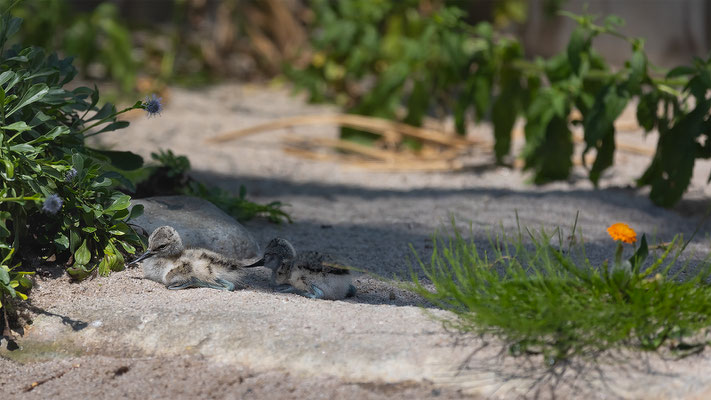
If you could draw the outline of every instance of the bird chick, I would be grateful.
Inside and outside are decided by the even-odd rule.
[[[317,252],[309,251],[298,254],[291,243],[281,238],[275,238],[266,247],[262,261],[264,266],[272,270],[272,283],[279,292],[286,293],[294,293],[310,298],[335,300],[355,296],[356,289],[352,284],[351,271],[332,262],[330,258]]]
[[[163,226],[154,230],[148,241],[148,250],[142,255],[127,265],[132,265],[140,262],[144,273],[145,278],[162,283],[169,289],[175,290],[193,287],[205,287],[231,291],[235,289],[235,285],[239,285],[244,273],[242,268],[260,265],[261,261],[251,265],[245,265],[236,260],[232,260],[210,250],[199,248],[185,248],[177,231],[169,226]]]

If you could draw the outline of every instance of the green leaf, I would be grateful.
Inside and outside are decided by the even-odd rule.
[[[578,25],[572,33],[567,48],[567,56],[571,69],[575,74],[579,74],[582,64],[581,55],[588,50],[589,44],[588,31],[584,28]]]
[[[53,140],[57,138],[58,136],[70,133],[70,129],[68,127],[60,125],[61,126],[57,126],[42,136],[43,140]]]
[[[603,171],[613,165],[615,146],[615,142],[614,131],[609,131],[607,135],[601,140],[601,145],[597,149],[597,155],[589,174],[589,178],[597,188],[597,186],[601,175]],[[584,163],[585,154],[584,152],[582,156]]]
[[[711,99],[696,103],[696,108],[684,116],[667,131],[660,132],[656,153],[649,167],[638,181],[638,185],[651,185],[650,198],[655,204],[666,207],[672,206],[680,199],[690,183],[697,152],[697,137],[704,132],[705,128],[704,120],[711,106]]]
[[[630,71],[627,83],[627,89],[633,93],[639,93],[640,87],[647,75],[647,61],[645,53],[641,50],[636,50],[633,54],[629,62]]]
[[[130,196],[126,195],[121,195],[114,199],[113,203],[105,210],[105,212],[121,210],[128,208],[130,205],[130,200],[131,200]]]
[[[131,254],[135,254],[136,250],[135,247],[126,242],[122,240],[118,240],[119,243],[127,253]]]
[[[113,167],[126,171],[135,170],[142,167],[144,162],[141,156],[129,151],[120,151],[100,150],[92,149],[91,151],[107,158]]]
[[[512,132],[518,112],[515,96],[515,92],[509,91],[504,91],[495,101],[492,110],[492,122],[494,126],[494,133],[495,143],[494,147],[496,159],[498,163],[502,162],[504,157],[509,154],[512,140]]]
[[[40,150],[39,149],[29,144],[24,143],[10,146],[10,150],[15,152],[22,153],[26,153],[37,152]]]
[[[672,78],[680,76],[691,75],[695,73],[696,69],[690,66],[678,66],[669,71],[666,76],[668,78]]]
[[[645,130],[647,132],[651,131],[657,123],[657,113],[659,98],[658,94],[655,92],[650,92],[640,96],[636,114],[638,122]]]
[[[475,120],[480,121],[486,117],[489,107],[491,99],[491,93],[492,77],[484,74],[486,73],[477,71],[471,82],[470,92],[472,93],[472,101],[474,105],[475,113]]]
[[[117,251],[116,251],[113,257],[110,261],[109,267],[112,271],[116,272],[124,270],[125,266],[125,260],[122,254]]]
[[[628,260],[632,266],[632,272],[635,274],[639,273],[641,267],[645,261],[649,254],[647,241],[646,239],[646,235],[643,234],[638,248],[634,254]]]
[[[6,115],[7,118],[17,111],[30,104],[39,101],[50,91],[46,84],[42,83],[38,83],[30,87],[24,94],[18,103],[11,109],[10,109]]]
[[[455,124],[455,129],[458,134],[462,135],[466,135],[466,114],[468,109],[470,105],[468,96],[461,96],[457,100],[454,105],[453,113]]]
[[[131,220],[139,217],[143,214],[144,210],[144,206],[140,204],[136,204],[131,208],[130,213],[128,220]]]
[[[419,79],[414,85],[407,104],[408,113],[403,122],[411,125],[418,126],[422,126],[422,120],[427,111],[430,101],[430,94],[424,82]]]
[[[4,18],[3,22],[7,21],[7,24],[3,33],[3,41],[15,35],[19,30],[24,19],[17,17],[11,17],[6,20]]]
[[[96,106],[99,100],[99,92],[98,88],[96,84],[94,84],[94,87],[92,92],[91,93],[91,101],[90,108],[92,108]]]
[[[93,183],[92,181],[91,187],[95,189],[98,189],[104,187],[110,187],[112,183],[111,179],[110,179],[106,177],[98,177]]]
[[[22,287],[26,289],[30,289],[32,286],[32,281],[29,279],[23,276],[19,276],[21,277],[18,277],[18,281]]]
[[[110,268],[109,266],[110,262],[110,258],[111,256],[107,254],[102,259],[99,263],[98,268],[98,272],[100,276],[108,276],[110,273]]]
[[[5,170],[1,172],[0,173],[1,176],[5,179],[9,181],[13,181],[14,179],[14,165],[12,161],[4,157],[0,158],[0,162],[2,162],[5,168]]]
[[[598,94],[591,110],[585,117],[583,122],[584,134],[587,148],[599,148],[599,143],[610,131],[614,132],[614,122],[623,111],[628,101],[628,96],[626,92],[615,85],[611,84],[604,87]]]
[[[72,166],[76,169],[79,176],[82,176],[83,171],[84,167],[84,163],[86,158],[87,157],[82,154],[78,153],[73,153],[71,159],[72,157]]]
[[[8,219],[11,219],[11,214],[8,212],[4,211],[0,212],[0,239],[2,239],[7,238],[11,236],[11,231],[7,228],[6,223]]]
[[[85,265],[75,263],[72,267],[67,268],[67,271],[71,277],[77,280],[82,280],[86,278],[92,272],[94,268],[87,269]]]
[[[116,121],[104,126],[103,128],[96,132],[91,133],[94,135],[105,132],[113,131],[125,128],[129,126],[131,122],[127,121]]]
[[[101,120],[110,116],[116,113],[116,109],[114,105],[110,103],[106,103],[101,109],[90,118],[86,120],[88,121],[97,120]]]
[[[31,127],[27,125],[24,121],[20,121],[6,126],[1,127],[5,130],[10,130],[19,132],[23,132],[31,129]]]
[[[69,249],[72,254],[73,254],[79,245],[81,239],[78,232],[77,233],[76,229],[72,228],[71,230],[70,228],[70,237],[69,235],[70,241],[70,245]]]
[[[83,266],[89,263],[91,259],[91,255],[87,246],[86,238],[74,254],[75,265],[79,265]]]
[[[62,251],[63,251],[69,248],[69,239],[66,235],[62,234],[60,234],[54,239],[54,243],[59,246]]]
[[[572,159],[573,147],[572,134],[569,129],[567,119],[556,116],[551,112],[542,115],[542,120],[529,120],[526,125],[526,132],[527,142],[524,151],[524,158],[526,165],[525,169],[534,169],[534,183],[540,184],[555,180],[563,180],[568,178],[572,165]],[[537,135],[536,140],[528,142],[529,136]]]
[[[4,85],[5,83],[9,81],[13,78],[15,77],[15,73],[12,71],[5,71],[1,73],[0,74],[0,86]]]
[[[5,266],[0,266],[0,283],[4,284],[5,285],[9,285],[10,281],[9,271],[7,267]]]

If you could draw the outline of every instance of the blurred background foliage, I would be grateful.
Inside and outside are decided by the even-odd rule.
[[[227,79],[249,80],[286,79],[306,93],[312,102],[333,102],[349,113],[380,117],[422,127],[426,118],[452,119],[457,133],[465,135],[470,122],[492,122],[496,163],[511,164],[512,131],[517,120],[524,120],[526,145],[520,155],[536,183],[569,178],[573,162],[573,128],[583,127],[585,147],[582,162],[594,184],[612,163],[615,150],[615,120],[629,103],[636,104],[638,124],[646,131],[656,130],[661,133],[654,159],[637,184],[652,186],[652,200],[667,207],[679,200],[689,184],[695,159],[711,157],[709,106],[704,89],[711,89],[711,60],[698,59],[691,65],[666,71],[649,62],[644,39],[627,37],[621,31],[625,21],[613,15],[599,18],[586,12],[580,15],[561,12],[574,0],[162,0],[136,0],[22,0],[11,11],[27,21],[18,40],[28,45],[39,45],[77,59],[81,78],[114,86],[117,97],[162,90],[167,84],[196,85]],[[531,33],[529,24],[535,14],[537,24],[568,40],[540,57],[530,51],[548,37]],[[375,134],[342,127],[341,138],[380,147]],[[607,61],[592,44],[599,40],[617,39],[616,62]],[[396,144],[405,150],[419,150],[421,143],[409,139]],[[575,24],[571,32],[559,31],[562,15]],[[691,53],[702,54],[702,46],[690,44]],[[593,165],[586,165],[585,155],[594,156]],[[694,14],[684,1],[684,16]],[[683,163],[673,154],[686,153]],[[0,0],[1,8],[10,4],[11,0]]]
[[[33,45],[74,57],[83,78],[113,83],[123,95],[150,92],[154,85],[174,84],[197,85],[229,78],[244,80],[275,77],[283,72],[313,64],[326,66],[328,78],[336,79],[343,74],[338,64],[312,49],[321,47],[335,36],[340,36],[338,45],[328,57],[335,59],[344,58],[350,45],[363,44],[348,66],[361,77],[367,72],[381,72],[386,64],[380,63],[377,70],[371,64],[384,56],[385,61],[406,55],[409,67],[420,67],[427,51],[436,51],[430,61],[444,63],[452,60],[447,52],[457,46],[451,41],[464,40],[464,35],[449,31],[460,17],[472,22],[491,21],[496,28],[508,29],[525,21],[530,4],[524,0],[455,1],[419,0],[388,1],[384,0],[325,1],[313,0],[154,0],[147,2],[140,0],[23,0],[14,6],[12,14],[25,20],[23,29],[14,40],[25,45]],[[554,15],[566,0],[545,0],[542,4],[548,15]],[[339,105],[349,103],[348,91],[338,96]],[[0,0],[0,9],[5,9],[16,0]],[[382,53],[364,54],[365,50],[375,50],[382,46]],[[431,47],[419,50],[414,47],[423,44]],[[387,43],[378,44],[379,39],[385,39]]]

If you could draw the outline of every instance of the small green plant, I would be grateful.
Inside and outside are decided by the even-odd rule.
[[[232,193],[218,187],[209,187],[203,184],[194,180],[190,182],[185,190],[186,194],[206,199],[237,219],[242,221],[251,219],[257,216],[265,216],[270,222],[279,223],[283,221],[292,222],[290,215],[281,209],[285,204],[279,201],[274,201],[267,204],[260,204],[252,202],[246,198],[246,189],[244,185],[240,185],[239,195],[235,197]]]
[[[161,168],[166,168],[166,176],[171,178],[185,175],[191,168],[190,162],[186,156],[177,156],[170,150],[159,150],[159,153],[151,153],[151,157],[160,164]]]
[[[158,162],[158,166],[147,166],[143,175],[148,175],[145,180],[138,183],[138,192],[142,195],[170,195],[179,193],[206,199],[239,221],[245,221],[262,215],[272,222],[279,223],[283,221],[292,222],[289,214],[282,210],[283,203],[276,201],[263,205],[251,201],[246,198],[246,188],[240,184],[239,196],[235,196],[231,193],[217,187],[210,187],[194,179],[188,175],[191,167],[187,157],[180,155],[176,155],[170,150],[161,150],[157,153],[152,153],[151,157]]]
[[[707,279],[711,273],[711,264],[706,262],[696,267],[690,278],[680,279],[682,272],[689,272],[687,266],[678,262],[683,248],[680,237],[676,238],[648,263],[649,248],[644,234],[628,260],[623,258],[624,244],[636,241],[636,234],[628,227],[616,223],[608,232],[618,241],[613,263],[606,261],[601,265],[592,265],[586,257],[582,237],[571,236],[571,241],[566,246],[559,229],[552,235],[527,232],[534,245],[526,247],[521,229],[515,237],[496,237],[491,240],[491,252],[481,252],[472,241],[467,241],[456,228],[451,239],[435,238],[435,247],[429,264],[417,259],[426,276],[433,283],[433,291],[413,273],[410,288],[434,304],[454,313],[456,317],[445,322],[461,330],[497,335],[508,343],[513,354],[543,354],[549,363],[576,356],[584,356],[620,346],[629,346],[654,351],[665,343],[677,350],[702,350],[703,343],[684,343],[685,339],[711,326],[711,292]]]

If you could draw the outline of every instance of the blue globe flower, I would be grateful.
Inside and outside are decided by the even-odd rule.
[[[76,169],[73,168],[68,171],[67,172],[65,176],[65,182],[69,182],[73,181],[76,177],[78,173]]]
[[[147,96],[143,104],[144,110],[148,113],[148,117],[153,117],[151,116],[159,115],[163,109],[162,102],[162,98],[155,95],[157,94],[152,94],[151,96]]]
[[[46,198],[44,202],[42,207],[43,211],[47,212],[51,214],[55,214],[61,209],[63,202],[62,198],[56,194],[52,194]]]

